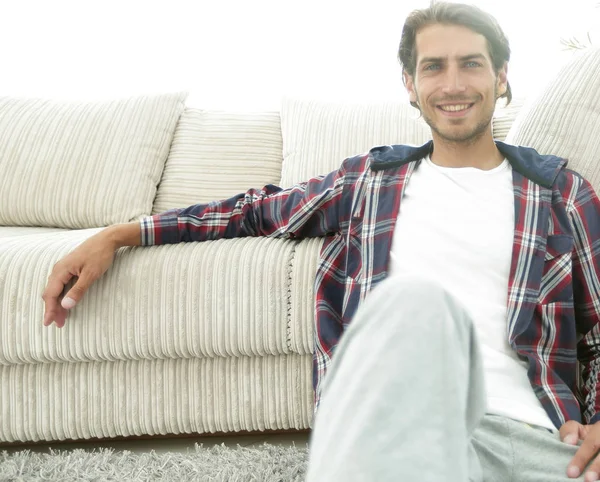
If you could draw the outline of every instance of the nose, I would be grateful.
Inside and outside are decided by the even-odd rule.
[[[442,89],[443,93],[447,94],[451,94],[462,93],[466,91],[466,86],[463,77],[459,68],[455,65],[451,65],[446,69],[445,76],[443,80],[443,85]]]

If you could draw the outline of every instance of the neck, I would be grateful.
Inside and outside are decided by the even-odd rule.
[[[500,165],[503,161],[504,157],[498,150],[494,142],[490,129],[484,133],[478,138],[472,140],[460,142],[455,142],[442,138],[435,132],[433,132],[433,141],[434,149],[431,155],[431,161],[439,166],[456,168],[465,167],[474,167],[483,170],[490,170]]]

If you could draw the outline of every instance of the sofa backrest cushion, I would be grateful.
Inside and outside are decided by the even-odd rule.
[[[580,173],[594,186],[596,192],[600,193],[600,48],[595,48],[577,55],[563,67],[557,76],[549,83],[538,97],[527,104],[517,118],[507,137],[507,142],[532,147],[542,154],[551,154],[560,156],[569,160],[568,167]]]
[[[56,227],[76,229],[98,227],[131,220],[150,213],[177,122],[184,108],[185,93],[173,94],[91,103],[0,97],[0,225]]]
[[[512,98],[510,105],[506,105],[505,99],[499,99],[496,105],[492,121],[492,131],[494,139],[502,141],[505,141],[508,134],[516,118],[523,108],[525,101],[525,97]]]
[[[281,111],[281,125],[283,140],[283,165],[280,185],[285,188],[318,175],[324,175],[339,168],[345,158],[366,152],[375,146],[393,143],[401,143],[419,145],[431,138],[430,130],[423,120],[419,118],[418,112],[408,104],[391,102],[354,104],[348,103],[333,103],[292,99],[283,99]]]
[[[262,187],[268,184],[277,184],[280,178],[282,159],[282,143],[279,112],[244,113],[209,111],[189,108],[184,111],[179,121],[165,168],[158,190],[152,214],[163,212],[168,209],[187,206],[226,198],[254,187]]]
[[[288,187],[315,176],[326,174],[338,168],[345,158],[367,152],[374,146],[396,144],[420,145],[431,139],[431,131],[416,109],[407,102],[396,102],[353,104],[347,103],[341,104],[291,99],[284,99],[281,111],[281,118],[283,141],[283,162],[281,186]],[[504,101],[500,100],[493,121],[494,136],[502,141],[523,102],[517,100],[504,109]]]

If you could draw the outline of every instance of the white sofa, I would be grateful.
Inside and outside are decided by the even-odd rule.
[[[0,444],[145,435],[310,429],[313,415],[312,365],[314,309],[313,285],[322,239],[288,240],[252,238],[121,249],[112,268],[97,282],[70,315],[65,328],[44,327],[41,294],[53,265],[82,241],[109,224],[133,220],[172,208],[224,198],[254,187],[272,184],[287,186],[337,168],[344,157],[366,151],[374,145],[396,143],[421,144],[429,138],[429,130],[409,104],[338,105],[294,100],[284,101],[280,112],[247,113],[215,112],[185,107],[183,93],[94,104],[0,98]],[[567,157],[600,189],[600,99],[600,81],[592,75],[600,66],[600,53],[594,50],[574,60],[538,99],[497,110],[494,120],[494,137]]]

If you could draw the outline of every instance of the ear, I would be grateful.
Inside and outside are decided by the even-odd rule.
[[[497,78],[497,91],[499,96],[500,96],[506,93],[508,80],[507,79],[508,64],[509,63],[505,62],[501,69],[498,71]]]
[[[417,97],[415,89],[414,80],[414,78],[404,71],[403,74],[404,83],[407,91],[409,95],[409,98],[410,102],[416,103],[417,101]]]

